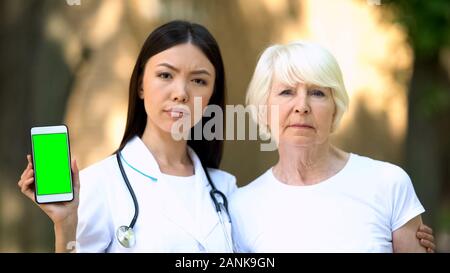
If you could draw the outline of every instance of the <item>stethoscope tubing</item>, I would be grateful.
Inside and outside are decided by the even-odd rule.
[[[139,213],[139,205],[137,199],[137,198],[131,185],[125,172],[120,158],[121,157],[121,153],[120,151],[116,153],[116,157],[119,167],[121,174],[130,194],[132,198],[134,205],[134,215],[132,220],[128,227],[132,229],[134,226],[137,220]]]
[[[208,172],[202,164],[202,168],[203,168],[206,175],[209,183],[211,187],[210,194],[220,221],[229,250],[233,253],[233,245],[230,237],[226,229],[225,222],[223,218],[223,210],[228,216],[228,221],[231,225],[231,219],[229,215],[228,206],[228,202],[226,196],[220,191],[216,188]],[[116,152],[116,157],[122,177],[132,198],[135,210],[134,211],[134,215],[132,220],[128,226],[125,226],[126,228],[133,229],[139,215],[139,204],[133,189],[126,174],[121,161],[121,151]],[[219,195],[222,200],[222,204],[218,201],[216,195]],[[126,247],[130,247],[129,245],[125,246],[119,239],[119,241],[122,245]]]

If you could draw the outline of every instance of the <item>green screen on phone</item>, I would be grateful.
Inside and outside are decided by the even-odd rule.
[[[33,148],[34,166],[36,183],[37,195],[44,195],[69,193],[72,191],[71,187],[69,154],[67,134],[65,133],[57,133],[53,134],[36,134],[32,136]]]

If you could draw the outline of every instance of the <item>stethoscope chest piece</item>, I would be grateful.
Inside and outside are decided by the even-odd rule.
[[[126,248],[131,248],[135,246],[136,240],[135,234],[133,230],[138,217],[139,211],[139,205],[137,199],[126,174],[123,168],[121,160],[121,154],[119,150],[116,154],[117,161],[123,178],[126,185],[133,200],[135,211],[134,216],[129,226],[121,226],[117,229],[116,234],[117,239],[122,246]],[[221,191],[217,190],[209,175],[208,171],[205,171],[208,181],[211,187],[210,195],[213,201],[226,239],[229,247],[230,251],[233,252],[233,247],[231,237],[228,233],[225,225],[225,221],[222,216],[224,212],[228,215],[228,222],[231,223],[231,220],[229,216],[227,198]],[[216,197],[217,194],[222,200],[222,202],[219,202]],[[143,174],[155,181],[158,179]],[[202,164],[202,168],[205,169]]]
[[[122,246],[126,248],[130,248],[134,246],[136,242],[135,234],[132,228],[131,228],[127,226],[121,226],[117,229],[116,234],[117,239]]]

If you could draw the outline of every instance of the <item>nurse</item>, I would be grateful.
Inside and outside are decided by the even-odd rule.
[[[229,196],[236,188],[235,177],[223,171],[217,169],[221,160],[223,140],[177,140],[173,133],[183,134],[193,130],[193,126],[179,126],[180,130],[172,132],[176,124],[194,124],[208,121],[202,114],[208,104],[224,107],[225,78],[222,58],[217,42],[204,26],[183,21],[173,21],[159,27],[149,35],[140,52],[130,80],[128,114],[125,132],[119,148],[120,156],[114,154],[78,173],[76,162],[71,162],[74,175],[75,199],[70,203],[38,205],[54,222],[57,252],[73,251],[80,252],[227,252],[232,250],[230,222],[226,219],[221,223],[210,193],[213,184],[224,196]],[[30,162],[19,181],[22,192],[34,201],[33,169]],[[121,226],[129,226],[139,207],[139,214],[133,226],[134,236],[127,237],[124,244],[117,238],[126,234],[119,231]],[[200,115],[195,115],[194,98],[201,101]],[[134,203],[130,190],[124,180],[126,176],[135,195],[137,207]],[[123,166],[124,177],[119,167],[119,163]]]

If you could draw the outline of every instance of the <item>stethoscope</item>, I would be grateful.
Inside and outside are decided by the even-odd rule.
[[[135,212],[132,220],[128,226],[121,226],[117,229],[116,234],[117,239],[122,246],[126,248],[130,248],[134,246],[136,242],[136,237],[133,229],[137,220],[139,213],[139,205],[136,196],[132,187],[125,172],[122,163],[121,156],[121,151],[116,152],[116,158],[118,163],[121,174],[131,196],[133,201]],[[226,196],[222,192],[217,189],[212,181],[208,172],[202,165],[202,166],[207,177],[209,183],[212,189],[210,191],[210,195],[212,199],[222,227],[229,251],[233,253],[233,246],[230,234],[227,231],[224,218],[224,212],[225,212],[229,222],[231,225],[231,220],[230,215],[228,209],[228,202]],[[218,201],[217,196],[222,200],[222,202]]]

